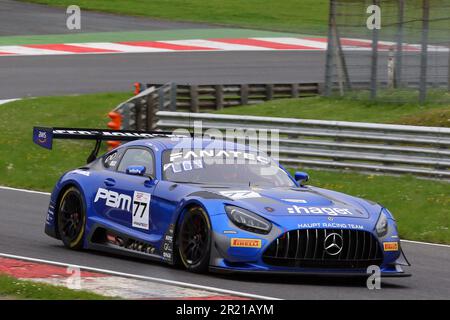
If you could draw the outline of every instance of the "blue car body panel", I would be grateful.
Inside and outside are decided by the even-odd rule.
[[[281,263],[269,263],[265,254],[281,242],[286,242],[285,236],[295,235],[296,249],[292,249],[293,243],[288,243],[286,257],[291,254],[289,250],[301,251],[300,235],[306,232],[309,241],[310,232],[314,232],[316,250],[324,250],[316,243],[334,233],[343,236],[356,234],[358,241],[371,241],[368,251],[379,250],[380,260],[378,264],[383,275],[401,276],[406,275],[401,267],[405,262],[395,221],[389,213],[387,234],[379,237],[375,229],[383,207],[368,201],[334,191],[308,186],[301,186],[289,175],[296,187],[264,188],[217,186],[206,186],[187,183],[179,183],[163,180],[162,171],[162,152],[176,147],[174,142],[167,138],[131,141],[115,149],[118,160],[126,148],[135,147],[146,148],[152,152],[155,164],[153,180],[147,177],[127,174],[105,168],[102,162],[111,152],[88,165],[65,173],[56,184],[52,193],[45,225],[46,234],[59,239],[56,220],[59,200],[63,191],[69,186],[76,186],[82,193],[86,208],[86,225],[84,237],[84,248],[109,251],[165,262],[171,264],[175,263],[174,256],[177,249],[176,235],[180,219],[191,205],[201,206],[208,215],[212,230],[212,239],[210,265],[211,270],[227,272],[257,272],[360,275],[366,274],[366,268],[356,265],[338,266],[322,265],[310,260],[311,266],[287,265],[277,251],[274,257]],[[112,192],[131,198],[150,194],[150,213],[147,229],[137,227],[132,224],[132,213],[129,208],[107,206],[106,202]],[[225,210],[226,204],[252,211],[272,223],[272,228],[268,234],[259,234],[239,228],[230,220]],[[97,240],[99,231],[127,238],[152,248],[145,252],[132,248],[121,247],[113,243]],[[244,190],[256,192],[259,197],[236,199],[222,195],[224,190]],[[365,252],[369,257],[373,252]],[[340,255],[335,263],[341,261]]]

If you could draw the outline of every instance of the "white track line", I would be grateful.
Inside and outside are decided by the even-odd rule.
[[[153,52],[171,52],[175,50],[173,50],[160,48],[156,48],[140,46],[129,45],[117,43],[109,43],[94,42],[90,43],[77,43],[76,46],[87,48],[99,49],[108,50],[114,50],[119,51],[115,53],[124,53]],[[70,45],[75,45],[74,43]]]
[[[59,262],[48,260],[21,256],[2,253],[0,253],[0,257],[3,257],[28,261],[51,264],[54,265],[68,267],[70,266],[90,271],[108,274],[130,278],[143,280],[150,281],[167,284],[179,286],[187,288],[198,289],[231,295],[239,296],[244,297],[256,299],[269,300],[281,300],[281,299],[272,297],[257,295],[246,293],[230,290],[207,286],[200,285],[177,281],[157,278],[150,277],[125,273],[104,269]]]
[[[0,51],[14,54],[19,55],[62,55],[73,54],[70,52],[61,51],[45,49],[34,48],[23,46],[2,46],[0,47]]]
[[[273,51],[273,49],[262,47],[248,45],[238,44],[233,44],[222,42],[210,40],[203,40],[199,39],[195,40],[183,40],[163,41],[160,42],[178,45],[196,46],[228,51]],[[214,53],[214,50],[210,51]]]
[[[15,98],[17,99],[8,99],[0,100],[0,105],[15,101],[20,100],[22,99],[19,98]]]
[[[425,245],[436,246],[450,248],[450,245],[442,244],[438,244],[434,243],[424,242],[409,240],[401,240],[401,242],[403,242],[417,244]]]
[[[4,186],[0,186],[0,191],[1,189],[5,190],[21,192],[31,193],[33,194],[50,195],[50,193],[46,192],[37,191],[24,189],[15,188]]]
[[[281,44],[293,45],[297,45],[311,47],[311,50],[323,50],[327,49],[327,44],[326,42],[322,42],[304,39],[299,38],[279,37],[276,37],[272,38],[251,38],[254,39],[259,40],[268,41]]]
[[[0,186],[0,190],[2,189],[7,190],[21,192],[31,193],[45,195],[50,195],[50,193],[46,192],[35,191],[31,190],[15,188],[3,186]],[[401,241],[403,242],[417,244],[427,245],[434,246],[445,247],[450,248],[450,245],[425,242],[409,240],[402,239]]]

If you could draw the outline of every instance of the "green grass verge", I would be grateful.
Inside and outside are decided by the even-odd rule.
[[[215,24],[272,30],[297,32],[317,34],[326,34],[327,26],[328,0],[248,0],[244,1],[240,0],[187,0],[161,0],[157,1],[139,0],[79,0],[75,1],[69,0],[30,0],[30,2],[66,7],[73,4],[79,5],[81,9],[94,10],[121,14],[156,18],[179,21],[201,22]]]
[[[21,0],[36,3],[65,7],[72,4],[79,5],[82,10],[93,10],[127,15],[148,17],[167,20],[198,22],[229,26],[293,32],[323,35],[327,33],[329,0],[248,0],[244,1],[240,0],[161,0],[157,1],[141,0],[40,0]],[[339,13],[338,22],[345,25],[342,35],[347,36],[367,38],[371,32],[367,31],[365,20],[369,16],[366,12],[368,4],[363,1],[357,3],[351,3],[346,6],[342,4],[338,6]],[[436,41],[447,41],[449,22],[446,13],[446,0],[434,0],[430,10],[430,37]],[[406,7],[405,20],[409,22],[406,27],[405,41],[410,42],[420,41],[420,30],[422,26],[420,21],[422,0],[409,0]],[[383,16],[380,39],[389,40],[396,39],[397,5],[382,4]]]
[[[54,150],[50,152],[37,146],[32,143],[32,129],[33,125],[88,127],[105,127],[107,121],[106,114],[119,103],[129,97],[129,93],[117,93],[113,94],[99,94],[63,97],[48,97],[22,100],[13,102],[0,106],[0,154],[0,184],[31,189],[50,191],[59,176],[67,170],[83,165],[93,143],[80,141],[55,141]],[[401,236],[409,239],[445,243],[450,243],[448,208],[450,204],[450,191],[449,184],[435,181],[418,179],[410,176],[377,176],[349,173],[308,170],[311,175],[311,184],[367,198],[381,203],[391,209],[398,221]],[[361,117],[342,120],[373,120],[373,118],[365,118],[367,114],[387,112],[387,108],[380,112],[361,112]],[[336,103],[330,103],[329,108],[313,115],[322,115],[318,118],[331,117],[328,113]],[[406,116],[411,110],[406,112],[399,109],[396,114]],[[340,112],[336,111],[334,116],[338,117]]]
[[[274,100],[262,104],[227,108],[217,112],[221,114],[251,115],[258,116],[294,118],[348,121],[406,124],[414,125],[450,127],[450,93],[443,93],[435,94],[435,99],[432,97],[430,102],[422,106],[415,102],[388,103],[380,101],[376,102],[360,99],[354,99],[353,97],[341,98],[310,97],[306,98]],[[410,101],[414,101],[410,95]]]
[[[5,275],[0,275],[0,299],[23,299],[46,300],[94,300],[111,299],[104,296],[89,292],[80,290],[72,290],[61,286],[57,286],[29,281],[21,280]]]
[[[32,143],[32,127],[38,125],[47,126],[98,127],[106,127],[107,119],[107,113],[120,103],[130,97],[130,93],[116,93],[112,94],[98,94],[77,96],[55,97],[28,99],[0,105],[0,155],[0,184],[49,191],[62,172],[84,164],[94,142],[78,141],[55,141],[53,152],[40,148]]]

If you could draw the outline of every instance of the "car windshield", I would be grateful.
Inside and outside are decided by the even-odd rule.
[[[265,155],[237,150],[200,149],[178,150],[167,150],[163,152],[163,162],[162,167],[164,180],[183,183],[191,183],[215,185],[241,185],[250,186],[273,187],[295,186],[295,184],[285,171],[280,168],[275,162]]]

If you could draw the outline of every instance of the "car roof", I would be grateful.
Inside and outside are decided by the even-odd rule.
[[[182,137],[180,138],[163,138],[141,139],[132,141],[126,144],[126,146],[152,146],[156,147],[161,150],[169,150],[175,148],[175,147],[180,148],[201,149],[206,147],[211,148],[233,149],[242,150],[251,150],[255,149],[244,145],[228,141],[209,139],[211,138],[200,138]]]

